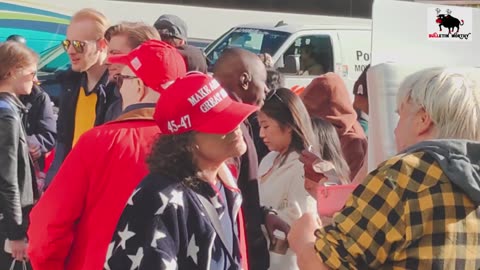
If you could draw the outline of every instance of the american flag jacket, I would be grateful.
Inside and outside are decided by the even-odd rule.
[[[142,270],[154,269],[205,270],[234,270],[247,269],[243,227],[243,218],[241,214],[241,196],[236,187],[234,180],[225,165],[222,171],[228,176],[222,178],[228,207],[224,207],[218,203],[220,199],[216,190],[209,183],[200,181],[193,187],[188,186],[177,179],[163,175],[153,173],[147,176],[133,193],[129,200],[119,221],[111,243],[108,248],[104,269],[111,270],[135,269]],[[222,211],[229,211],[233,232],[233,248],[228,248],[225,238],[225,233],[219,221],[219,216],[223,215]]]

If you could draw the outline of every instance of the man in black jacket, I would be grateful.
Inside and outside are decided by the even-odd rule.
[[[177,16],[169,14],[164,14],[158,18],[154,25],[154,26],[158,31],[161,37],[161,40],[177,48],[184,59],[186,63],[187,67],[187,71],[199,71],[205,73],[207,73],[208,68],[205,55],[202,50],[193,46],[187,44],[187,25],[182,19]]]
[[[43,190],[45,176],[44,172],[45,168],[45,155],[55,147],[57,134],[56,123],[56,118],[53,111],[53,105],[47,93],[37,85],[33,86],[31,95],[21,96],[20,99],[25,106],[27,111],[24,121],[27,137],[27,141],[29,148],[29,152],[32,159],[36,175],[39,192]]]
[[[95,9],[82,9],[73,16],[70,24],[67,29],[67,39],[61,43],[67,52],[71,62],[71,69],[58,75],[57,80],[63,88],[60,95],[59,114],[57,122],[58,138],[54,160],[47,174],[46,182],[47,186],[54,177],[66,157],[81,135],[88,130],[105,122],[105,115],[109,106],[119,98],[114,94],[115,83],[108,83],[108,72],[105,63],[107,52],[107,43],[104,37],[104,33],[109,26],[106,17]]]
[[[244,199],[242,206],[245,215],[247,238],[247,246],[249,265],[250,269],[255,270],[266,270],[269,266],[269,255],[266,240],[261,229],[261,224],[264,223],[264,213],[260,207],[257,175],[258,165],[258,159],[254,143],[252,137],[252,130],[248,121],[244,121],[241,127],[247,147],[247,152],[237,161],[239,170],[238,181],[238,186]],[[266,81],[267,77],[267,73],[264,65],[258,57],[254,54],[245,50],[239,49],[226,49],[215,64],[214,71],[214,78],[228,91],[231,98],[240,102],[255,105],[262,106],[267,90]]]

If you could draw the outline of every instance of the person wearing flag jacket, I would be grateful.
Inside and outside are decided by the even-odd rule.
[[[150,173],[133,193],[121,217],[108,251],[105,269],[117,270],[124,269],[153,269],[206,270],[214,269],[223,270],[248,269],[243,218],[241,210],[242,198],[235,179],[225,163],[228,159],[242,155],[247,149],[239,126],[249,115],[257,110],[256,106],[240,103],[232,100],[216,80],[207,75],[196,73],[176,80],[162,95],[157,105],[154,117],[162,132],[162,136],[157,140],[148,159]]]

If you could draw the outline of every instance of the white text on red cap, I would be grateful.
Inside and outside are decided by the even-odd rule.
[[[206,113],[216,106],[228,97],[228,93],[224,90],[216,80],[211,80],[210,82],[202,87],[187,99],[193,107],[202,102],[199,108],[202,113]],[[176,133],[181,129],[187,130],[191,129],[192,125],[189,113],[176,119],[167,121],[167,126],[168,130],[172,133]],[[206,99],[211,93],[220,89],[220,91]],[[201,101],[206,100],[203,102]]]
[[[191,96],[188,99],[192,106],[194,106],[203,99],[207,96],[213,91],[217,89],[221,85],[215,80],[211,80],[208,84],[203,86],[203,87],[198,90]]]
[[[220,92],[211,97],[207,100],[200,106],[200,110],[204,113],[206,113],[213,108],[218,104],[228,97],[228,95],[227,93],[223,88]]]
[[[180,128],[185,129],[190,129],[192,126],[191,122],[190,117],[189,115],[185,115],[179,118],[181,119],[178,122],[178,123],[174,120],[169,121],[167,122],[167,126],[168,130],[172,133],[176,133]]]

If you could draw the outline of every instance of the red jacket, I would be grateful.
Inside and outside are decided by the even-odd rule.
[[[142,108],[125,113],[117,120],[95,128],[85,133],[68,156],[52,183],[30,214],[31,224],[28,231],[29,243],[28,253],[34,270],[95,270],[103,268],[108,247],[120,216],[133,190],[148,173],[145,160],[156,137],[160,132],[152,117],[154,108]]]

